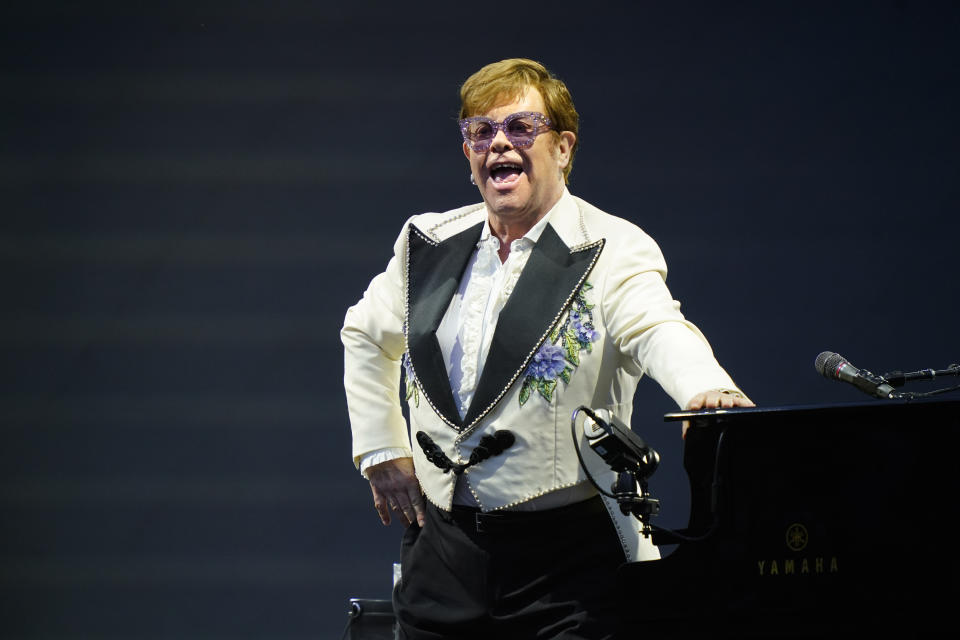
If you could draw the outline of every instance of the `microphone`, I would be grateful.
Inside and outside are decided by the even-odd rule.
[[[659,454],[627,426],[607,410],[600,409],[595,412],[586,410],[588,417],[584,424],[584,434],[591,448],[615,471],[621,472],[626,471],[635,472],[643,478],[647,478],[653,474],[660,462]]]
[[[832,352],[825,351],[819,354],[815,362],[815,367],[820,374],[829,379],[841,380],[852,384],[865,393],[878,398],[891,398],[896,396],[894,387],[883,378],[874,374],[867,370],[856,368],[840,355]]]
[[[578,458],[587,478],[602,495],[615,499],[624,515],[632,514],[642,522],[640,533],[648,538],[652,532],[651,518],[660,512],[659,500],[652,498],[648,490],[648,480],[658,467],[660,460],[658,453],[607,409],[592,410],[585,406],[581,406],[572,413],[571,430]],[[582,411],[588,416],[583,422],[583,434],[592,450],[600,456],[617,475],[609,493],[603,490],[592,477],[581,455],[575,428],[578,414]]]

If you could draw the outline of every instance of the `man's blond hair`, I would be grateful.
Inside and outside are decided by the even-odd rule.
[[[527,88],[535,88],[542,97],[547,111],[546,115],[552,122],[553,135],[558,136],[557,132],[570,131],[577,136],[570,154],[570,159],[563,172],[565,182],[569,183],[569,176],[572,169],[574,155],[579,143],[579,116],[575,108],[569,91],[565,84],[548,71],[542,64],[529,59],[513,58],[489,64],[473,74],[462,84],[460,91],[461,104],[460,119],[482,114],[497,106],[519,99]]]

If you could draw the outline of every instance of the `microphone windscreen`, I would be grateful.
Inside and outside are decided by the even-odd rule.
[[[815,369],[822,375],[830,379],[837,379],[837,371],[846,361],[841,355],[832,352],[826,351],[819,354],[815,362]]]

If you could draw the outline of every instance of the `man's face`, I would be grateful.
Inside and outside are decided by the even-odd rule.
[[[462,150],[469,161],[474,179],[489,210],[504,221],[512,220],[534,222],[547,213],[560,197],[564,187],[562,171],[569,161],[570,153],[575,137],[572,132],[562,132],[558,141],[556,136],[548,131],[537,136],[533,144],[525,149],[518,149],[509,141],[503,131],[498,131],[489,149],[481,153],[474,152],[465,142]],[[496,106],[482,115],[499,122],[513,113],[529,111],[547,114],[542,97],[536,89],[529,88],[516,101]]]

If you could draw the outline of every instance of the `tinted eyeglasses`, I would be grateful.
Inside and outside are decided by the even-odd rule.
[[[479,153],[487,152],[498,132],[502,130],[509,141],[516,148],[522,149],[531,146],[539,134],[550,129],[552,124],[549,118],[538,112],[518,112],[509,115],[499,122],[485,116],[477,116],[460,120],[459,125],[464,140],[473,151]]]

